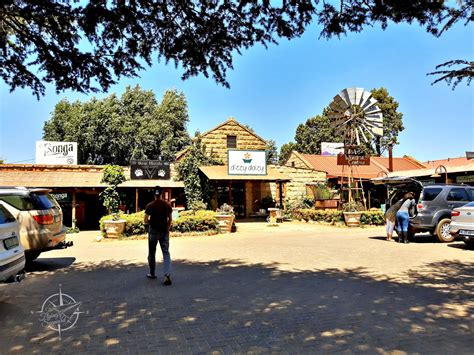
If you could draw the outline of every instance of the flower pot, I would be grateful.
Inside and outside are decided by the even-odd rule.
[[[343,212],[345,222],[348,227],[359,227],[360,225],[360,220],[362,213],[363,212]]]
[[[333,199],[326,199],[324,200],[316,200],[315,203],[315,208],[324,209],[328,208],[335,209],[338,207],[338,202],[340,201]]]
[[[105,220],[104,223],[104,228],[106,233],[106,237],[111,238],[117,238],[124,232],[126,221],[124,220]]]
[[[235,216],[231,214],[230,215],[226,215],[218,214],[216,216],[220,230],[225,233],[230,233],[232,230],[232,228]]]

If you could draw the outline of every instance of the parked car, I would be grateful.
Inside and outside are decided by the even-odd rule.
[[[465,243],[468,247],[473,248],[474,246],[474,202],[471,202],[463,206],[454,209],[451,213],[451,221],[449,230],[451,234],[455,237],[461,237]]]
[[[385,177],[372,179],[373,184],[386,184],[390,189],[389,197],[386,203],[387,208],[392,204],[401,199],[406,192],[410,191],[414,193],[417,202],[415,210],[410,215],[410,220],[408,237],[413,238],[414,234],[420,232],[429,232],[437,237],[440,242],[451,242],[456,238],[449,231],[449,225],[451,221],[451,211],[455,208],[460,207],[474,200],[474,187],[460,184],[432,184],[424,185],[416,179],[403,177]]]
[[[72,242],[66,242],[66,229],[63,224],[63,216],[61,208],[55,199],[49,194],[50,190],[42,188],[8,187],[0,187],[0,200],[10,213],[16,218],[19,223],[19,230],[21,243],[25,251],[26,262],[28,263],[34,260],[43,252],[55,249],[72,246]]]
[[[19,224],[11,213],[0,203],[0,282],[19,281],[25,276],[23,272],[25,265],[25,261],[24,250],[20,242],[19,231]]]

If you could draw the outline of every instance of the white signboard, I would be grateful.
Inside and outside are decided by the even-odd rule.
[[[340,153],[344,153],[344,147],[343,143],[321,142],[321,155],[328,156],[336,156]]]
[[[43,141],[36,141],[36,164],[43,164],[66,165],[77,165],[77,142],[65,142]]]
[[[228,150],[228,175],[267,175],[266,151],[248,150]]]

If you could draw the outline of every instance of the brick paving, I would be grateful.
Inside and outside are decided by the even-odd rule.
[[[172,238],[171,251],[174,262],[174,286],[162,287],[159,280],[146,280],[146,240],[94,242],[95,232],[84,232],[74,236],[75,246],[69,249],[45,253],[34,264],[25,281],[19,284],[0,286],[0,353],[60,353],[175,354],[198,353],[222,354],[233,353],[348,353],[402,354],[406,353],[435,354],[471,354],[474,343],[474,251],[465,250],[463,243],[439,244],[427,235],[408,245],[383,241],[383,228],[347,229],[297,223],[286,223],[273,228],[258,224],[240,224],[238,233],[223,236]],[[58,291],[60,283],[64,292],[81,302],[81,314],[75,327],[63,333],[61,340],[56,332],[41,325],[38,312],[45,299]]]

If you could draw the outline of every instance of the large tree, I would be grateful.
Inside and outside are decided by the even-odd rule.
[[[120,98],[113,94],[100,100],[94,98],[84,103],[78,101],[71,103],[64,99],[57,104],[51,117],[44,125],[43,136],[45,140],[78,142],[78,163],[83,164],[109,164],[128,165],[131,159],[156,159],[173,160],[175,153],[187,146],[190,142],[190,138],[186,130],[188,120],[187,105],[184,94],[173,90],[166,91],[162,101],[158,103],[153,92],[144,90],[138,86],[127,88]]]
[[[18,87],[30,87],[38,97],[45,94],[45,83],[53,83],[58,91],[69,89],[85,92],[105,91],[121,77],[135,77],[147,65],[152,65],[153,57],[182,66],[184,79],[201,73],[207,76],[211,75],[218,83],[228,86],[226,79],[226,70],[232,67],[233,55],[258,43],[267,46],[282,38],[289,39],[301,36],[312,22],[316,22],[322,27],[321,36],[327,38],[343,35],[349,32],[358,32],[377,23],[385,29],[389,23],[416,22],[435,36],[439,36],[458,22],[466,24],[472,20],[472,0],[445,1],[421,0],[406,1],[392,0],[343,0],[330,2],[316,0],[284,1],[277,5],[270,1],[249,0],[245,1],[174,0],[164,1],[130,0],[126,1],[20,0],[3,0],[0,5],[0,76],[12,90]],[[467,70],[459,72],[460,78],[472,78],[474,74],[472,64]]]
[[[337,135],[335,131],[335,127],[331,124],[331,120],[327,115],[328,109],[326,108],[321,115],[310,118],[304,123],[298,125],[295,136],[296,144],[285,146],[286,151],[289,147],[301,153],[314,154],[321,154],[321,142],[342,142],[342,137]],[[404,115],[398,111],[398,102],[390,95],[384,87],[371,90],[372,96],[378,101],[378,105],[382,112],[384,133],[382,137],[372,142],[372,146],[366,146],[365,149],[369,154],[379,155],[383,154],[390,144],[394,145],[398,143],[397,137],[400,132],[404,130],[402,119]]]

